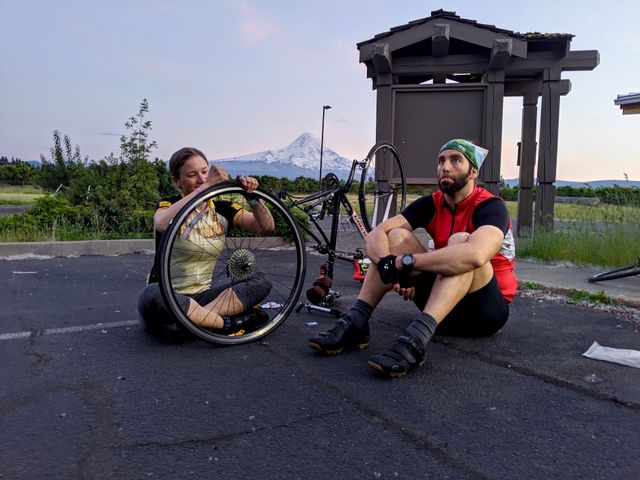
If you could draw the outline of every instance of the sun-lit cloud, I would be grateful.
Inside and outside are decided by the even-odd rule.
[[[244,1],[239,3],[241,18],[239,29],[243,42],[249,46],[255,46],[271,36],[279,33],[279,27],[264,14],[248,2]]]

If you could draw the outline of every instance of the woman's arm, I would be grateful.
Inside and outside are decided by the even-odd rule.
[[[260,200],[256,198],[255,202],[250,200],[252,212],[243,212],[237,220],[235,224],[244,230],[257,233],[269,233],[275,231],[275,223],[270,211]],[[246,192],[250,194],[258,187],[258,183],[256,179],[252,177],[241,177],[237,179],[242,185]]]

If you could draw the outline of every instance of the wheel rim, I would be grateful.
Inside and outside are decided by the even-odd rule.
[[[249,233],[237,228],[225,228],[224,213],[229,204],[234,204],[251,213],[252,209],[242,194],[242,188],[236,184],[226,184],[205,191],[193,200],[178,213],[165,233],[160,250],[160,289],[169,310],[181,324],[198,337],[209,342],[221,344],[237,344],[257,340],[272,332],[283,323],[294,307],[301,290],[305,272],[305,255],[303,241],[292,214],[274,197],[259,188],[254,195],[269,208],[276,223],[276,232]],[[220,323],[217,313],[231,315],[237,313],[240,294],[253,299],[268,316],[268,321],[258,328],[236,332],[224,332],[210,322]],[[202,324],[202,309],[198,322],[192,309],[184,309],[184,295],[188,295],[209,307],[210,311]],[[257,288],[250,283],[252,279],[261,278]],[[264,297],[265,288],[263,278],[271,286]],[[217,215],[210,213],[212,204]],[[228,289],[236,294],[234,299]],[[227,235],[220,235],[226,229]]]
[[[391,144],[382,142],[375,145],[367,156],[368,162],[362,173],[359,197],[361,215],[367,231],[371,230],[378,224],[392,216],[401,212],[406,205],[406,180],[403,165],[396,148]]]

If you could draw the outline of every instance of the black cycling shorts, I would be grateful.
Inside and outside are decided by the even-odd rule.
[[[503,327],[509,317],[509,304],[502,295],[494,275],[487,285],[472,293],[467,294],[452,310],[438,326],[435,334],[475,337],[492,335]],[[437,274],[426,272],[416,277],[412,281],[416,288],[414,302],[420,310],[424,310]]]

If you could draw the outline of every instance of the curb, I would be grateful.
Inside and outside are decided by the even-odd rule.
[[[552,263],[524,260],[517,260],[516,265],[516,275],[520,285],[524,282],[531,282],[544,289],[563,295],[569,294],[573,291],[581,291],[593,294],[603,293],[605,297],[619,304],[638,309],[640,305],[640,285],[635,277],[596,283],[589,283],[588,278],[602,270],[598,268],[589,268],[572,266],[565,264]]]
[[[72,257],[89,255],[100,256],[110,256],[141,253],[153,254],[155,247],[153,239],[134,239],[130,240],[100,240],[45,242],[16,242],[0,243],[0,259],[8,260],[32,257]]]

